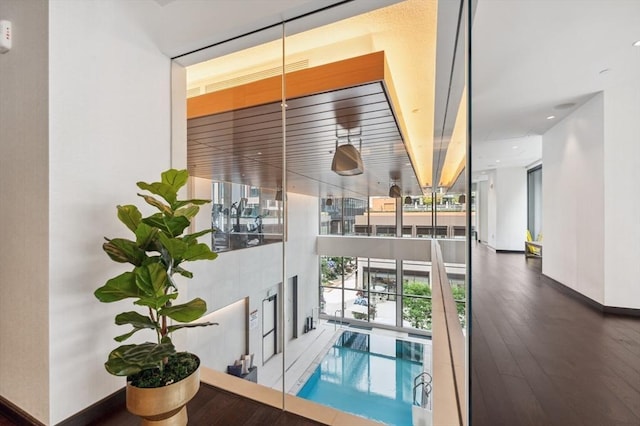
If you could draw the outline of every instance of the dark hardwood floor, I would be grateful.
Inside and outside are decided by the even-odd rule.
[[[189,421],[189,426],[232,426],[241,425],[264,426],[322,426],[322,424],[273,407],[256,402],[208,385],[202,384],[196,396],[187,405]],[[87,423],[92,426],[139,426],[141,420],[127,411],[125,406],[98,421]],[[23,423],[13,422],[0,414],[0,426],[23,426]]]
[[[318,426],[323,424],[300,417],[288,412],[253,401],[208,385],[202,384],[198,393],[188,405],[189,426],[213,426],[250,425],[261,426],[265,425],[274,426]],[[139,426],[140,419],[130,414],[123,406],[123,409],[100,421],[92,424],[94,426]]]
[[[554,288],[541,273],[541,259],[527,259],[521,254],[496,253],[478,243],[473,250],[473,274],[471,348],[471,426],[528,425],[587,426],[640,425],[640,319],[602,314]]]

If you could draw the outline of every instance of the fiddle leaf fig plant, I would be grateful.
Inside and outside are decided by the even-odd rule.
[[[216,259],[217,255],[206,244],[198,243],[197,238],[213,231],[209,229],[185,235],[193,217],[199,212],[199,206],[211,202],[203,199],[178,200],[178,192],[187,182],[189,176],[187,170],[170,169],[161,174],[161,181],[152,183],[138,182],[136,186],[152,195],[139,193],[140,198],[159,211],[145,218],[135,205],[117,205],[117,217],[134,235],[130,238],[106,238],[102,248],[114,262],[132,264],[132,269],[110,279],[93,293],[99,301],[107,303],[133,298],[133,304],[145,310],[146,315],[136,311],[129,311],[118,314],[115,318],[116,325],[129,325],[133,329],[114,338],[118,342],[123,342],[142,329],[155,332],[155,341],[138,344],[128,344],[117,347],[109,355],[105,365],[107,372],[119,376],[130,376],[148,369],[163,369],[169,358],[177,353],[171,339],[171,333],[184,328],[217,325],[211,322],[195,322],[207,312],[206,302],[198,297],[184,303],[174,304],[179,295],[177,283],[174,279],[175,274],[191,279],[193,274],[181,266],[185,262]]]

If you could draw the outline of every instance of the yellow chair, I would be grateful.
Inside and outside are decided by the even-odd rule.
[[[541,256],[541,248],[530,244],[525,243],[525,255],[528,256]],[[526,233],[526,242],[534,242],[534,241],[531,234],[529,230],[527,230]],[[538,234],[538,240],[535,241],[537,242],[541,242],[542,240],[542,234]]]

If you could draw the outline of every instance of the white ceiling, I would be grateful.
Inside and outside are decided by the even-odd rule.
[[[167,56],[175,57],[197,49],[271,25],[339,2],[342,0],[153,0],[148,7],[144,4],[144,12],[140,17],[143,24],[152,36],[154,41]]]
[[[640,0],[478,0],[472,31],[472,90],[473,148],[472,168],[474,172],[489,168],[530,165],[536,155],[541,158],[541,139],[534,136],[543,134],[597,92],[602,91],[607,79],[616,79],[616,72],[626,66],[632,55],[640,55],[640,48],[631,46],[633,42],[640,39]],[[559,109],[553,107],[564,103],[576,103],[575,108]]]

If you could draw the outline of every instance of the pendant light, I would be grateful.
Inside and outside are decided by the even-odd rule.
[[[388,196],[391,198],[401,198],[401,188],[395,183],[390,187]]]
[[[331,170],[341,176],[353,176],[362,174],[364,171],[363,161],[360,153],[362,142],[361,138],[359,138],[359,150],[353,144],[352,146],[350,137],[347,139],[347,143],[343,145],[338,146],[338,137],[336,140],[336,147],[331,167]]]
[[[413,204],[413,201],[411,197],[410,196],[406,196],[404,200],[404,204],[406,205],[410,205]]]

